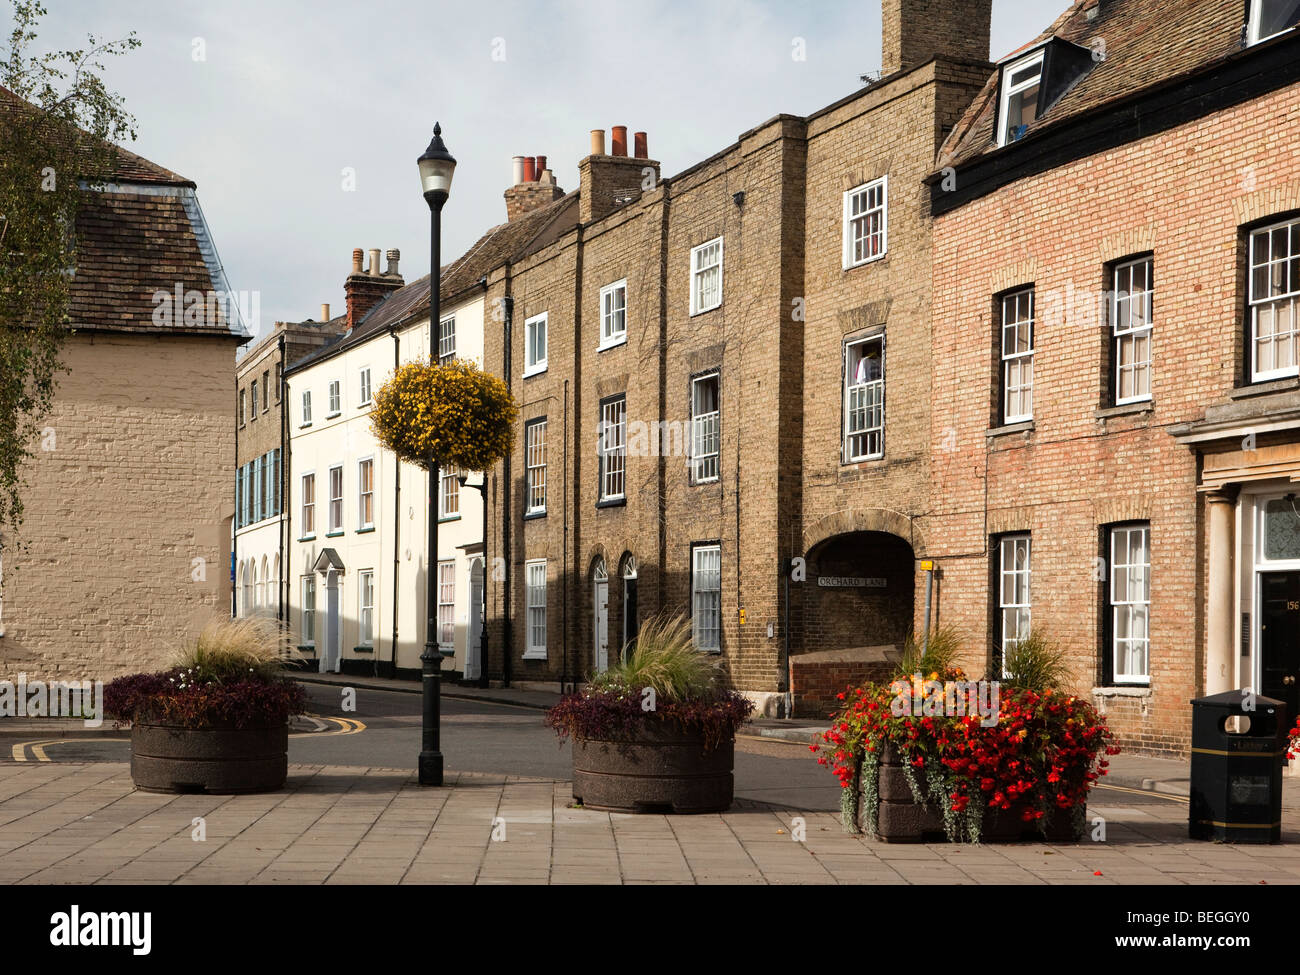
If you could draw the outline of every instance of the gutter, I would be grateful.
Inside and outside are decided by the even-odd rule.
[[[280,504],[279,551],[280,577],[277,581],[278,593],[277,617],[283,630],[287,629],[287,587],[289,576],[287,564],[287,530],[288,508],[286,504],[288,471],[288,412],[287,385],[284,375],[285,347],[285,337],[282,331],[278,340],[280,371],[278,395],[280,403],[280,459],[278,477],[280,482],[278,499]]]
[[[503,505],[503,555],[505,566],[503,577],[503,686],[509,688],[512,674],[513,638],[511,592],[512,565],[511,558],[511,461],[513,450],[507,452],[504,462],[504,482],[502,487]],[[511,291],[511,265],[508,261],[505,265],[505,294],[502,299],[504,315],[503,330],[504,343],[503,352],[503,370],[508,393],[512,395],[511,354],[513,309],[514,301]]]

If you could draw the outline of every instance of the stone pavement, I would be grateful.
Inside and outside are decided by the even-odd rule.
[[[1274,884],[1300,881],[1300,818],[1288,813],[1282,846],[1231,846],[1186,840],[1186,805],[1175,799],[1111,790],[1096,793],[1088,814],[1106,819],[1106,842],[967,847],[947,844],[889,845],[845,834],[832,813],[803,814],[803,841],[795,841],[798,811],[741,800],[727,814],[698,816],[618,815],[575,808],[566,782],[450,772],[444,788],[421,788],[409,770],[293,766],[284,791],[252,796],[156,795],[134,791],[126,764],[0,764],[0,883],[48,884],[276,884],[570,883],[783,884],[885,883],[890,884]]]

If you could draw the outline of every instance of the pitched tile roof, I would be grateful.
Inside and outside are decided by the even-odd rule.
[[[207,295],[231,293],[194,190],[194,183],[125,149],[115,147],[116,155],[107,186],[83,192],[74,227],[76,266],[71,288],[68,312],[73,328],[144,332],[176,332],[248,337],[248,331],[233,301],[207,301]],[[37,112],[36,108],[0,86],[0,122],[10,113]],[[154,321],[160,303],[153,300],[157,291],[175,296],[178,289],[183,297],[179,309],[172,298],[172,315],[166,320]],[[184,296],[193,291],[204,294],[203,313],[186,321]],[[94,138],[83,132],[77,134],[87,152]]]
[[[1026,137],[1089,111],[1220,62],[1241,51],[1244,45],[1246,4],[1241,0],[1078,0],[1045,31],[1016,54],[1056,37],[1084,47],[1104,51],[1105,55],[1046,112],[1030,125]],[[938,168],[960,165],[984,154],[1014,150],[1014,145],[1002,149],[995,144],[994,117],[998,100],[998,73],[994,73],[946,140],[939,153]]]
[[[490,229],[458,259],[441,268],[440,304],[444,309],[478,286],[481,279],[508,261],[517,261],[546,247],[574,228],[578,222],[578,192],[574,191],[558,200]],[[430,279],[425,275],[388,295],[370,310],[351,332],[295,364],[293,371],[359,344],[393,326],[411,319],[429,315]]]

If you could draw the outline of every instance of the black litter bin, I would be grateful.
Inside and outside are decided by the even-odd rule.
[[[1287,748],[1288,728],[1285,702],[1234,690],[1192,701],[1192,739],[1190,781],[1189,834],[1191,838],[1239,843],[1279,843],[1281,839],[1281,803],[1282,769]],[[1229,729],[1229,720],[1237,717],[1237,725],[1249,724],[1237,733]]]

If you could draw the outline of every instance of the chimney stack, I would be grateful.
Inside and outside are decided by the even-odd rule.
[[[523,182],[524,166],[524,156],[514,156],[512,159],[512,186],[516,186]]]
[[[388,264],[385,274],[387,276],[400,276],[398,268],[400,257],[400,249],[387,249],[386,256]]]
[[[330,321],[330,305],[327,303],[322,303],[320,307],[320,316],[319,321],[323,323]]]
[[[649,178],[653,179],[652,185],[659,181],[659,162],[648,158],[647,137],[645,132],[635,132],[635,156],[629,158],[627,138],[628,126],[612,126],[610,155],[604,153],[604,130],[591,130],[591,154],[580,162],[579,221],[584,224],[600,219],[641,196]]]
[[[396,271],[396,261],[400,255],[396,250],[390,251],[390,273],[386,275],[381,272],[379,265],[381,251],[377,248],[369,249],[370,265],[368,273],[362,269],[363,250],[359,248],[353,250],[353,261],[352,270],[345,282],[346,308],[346,328],[350,330],[358,325],[369,311],[392,292],[404,286],[403,278]],[[322,312],[327,312],[327,306],[322,306]]]
[[[988,64],[990,51],[992,0],[882,0],[883,16],[882,77],[917,68],[936,58]]]
[[[513,157],[516,174],[522,177],[504,192],[508,221],[513,221],[524,214],[547,205],[564,196],[563,190],[555,183],[553,175],[546,167],[546,155]]]

